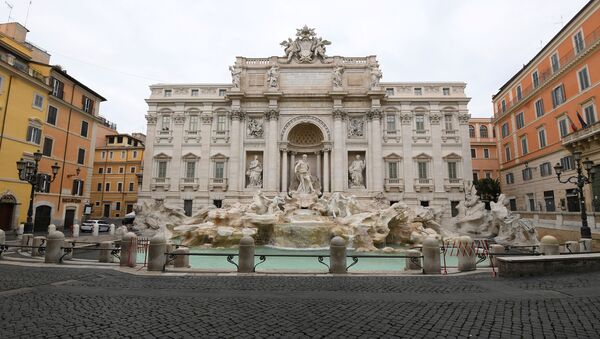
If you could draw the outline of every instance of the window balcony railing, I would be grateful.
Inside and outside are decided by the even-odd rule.
[[[428,189],[429,191],[433,191],[433,179],[429,178],[415,178],[414,181],[414,187],[415,191],[419,192],[423,189]]]
[[[592,145],[600,136],[600,120],[592,125],[585,129],[583,129],[573,132],[566,136],[562,140],[562,145],[567,147],[576,145],[577,144],[583,144],[581,145],[587,144]]]
[[[151,187],[150,187],[153,191],[157,189],[157,188],[161,188],[166,191],[170,189],[170,178],[164,177],[153,177],[152,180]]]
[[[219,190],[226,191],[228,187],[228,183],[227,178],[210,178],[209,186],[209,190]]]
[[[457,190],[462,192],[464,188],[463,179],[461,178],[445,178],[444,181],[444,187],[446,192],[449,192],[453,190]]]
[[[180,190],[184,192],[185,188],[190,188],[194,190],[198,190],[199,186],[199,178],[191,177],[185,177],[180,179]]]
[[[399,192],[403,192],[404,190],[404,179],[400,178],[385,178],[385,184],[384,184],[386,192],[392,192],[396,191]]]
[[[228,143],[230,138],[230,135],[229,130],[213,130],[212,133],[212,140],[214,144],[220,140],[222,140],[226,143]]]

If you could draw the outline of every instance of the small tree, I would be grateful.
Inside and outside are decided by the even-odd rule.
[[[481,200],[487,203],[492,201],[497,202],[497,198],[501,193],[500,183],[499,179],[483,178],[484,179],[475,180],[474,182],[475,188],[476,186],[477,193]]]

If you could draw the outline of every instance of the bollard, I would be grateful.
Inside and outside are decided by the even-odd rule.
[[[238,270],[239,273],[249,273],[254,272],[254,260],[255,248],[254,239],[249,236],[245,236],[240,239],[239,247]]]
[[[28,234],[23,234],[21,241],[21,246],[32,246],[33,234],[27,233]],[[21,248],[21,251],[24,252],[31,252],[31,248]]]
[[[47,235],[47,240],[45,252],[45,263],[59,263],[60,258],[62,254],[61,246],[63,246],[65,238],[63,233],[59,231],[54,231]]]
[[[99,262],[104,263],[109,263],[113,262],[113,258],[111,252],[114,245],[115,244],[111,241],[104,241],[100,243],[100,247],[101,249],[99,252]]]
[[[162,271],[165,263],[165,256],[164,254],[166,250],[166,238],[163,232],[157,234],[150,239],[148,251],[148,264],[147,271]]]
[[[424,258],[423,259],[423,270],[424,274],[441,274],[440,249],[440,244],[439,240],[434,237],[428,237],[423,241],[423,245],[422,249]]]
[[[33,238],[32,246],[34,246],[34,248],[32,248],[32,256],[40,256],[42,255],[39,250],[39,247],[45,242],[46,238],[47,237],[41,236],[37,236]]]
[[[579,244],[580,242],[580,252],[592,252],[592,239],[587,239],[580,239]]]
[[[49,224],[48,229],[48,235],[51,231],[52,232],[56,231],[56,225],[54,224]]]
[[[118,239],[122,239],[123,237],[128,231],[126,226],[119,226],[115,232],[115,236],[116,235]]]
[[[185,254],[183,255],[179,255],[175,256],[174,263],[174,267],[179,268],[188,268],[190,267],[189,262],[189,256],[186,254],[189,254],[189,248],[185,247],[179,247],[173,251],[173,253],[180,254]]]
[[[459,272],[463,272],[476,270],[476,250],[473,245],[473,241],[471,237],[467,236],[461,236],[459,239],[458,262],[458,268]]]
[[[421,260],[420,255],[421,257],[421,252],[418,250],[413,249],[405,251],[405,255],[408,257],[406,258],[405,259],[405,270],[418,270],[422,269]]]
[[[92,231],[92,235],[96,237],[99,235],[99,224],[97,221],[93,224]]]
[[[121,241],[121,249],[120,262],[120,266],[125,267],[125,266],[134,267],[136,266],[136,258],[137,240],[137,236],[133,232],[129,232],[124,234]]]
[[[24,224],[19,224],[17,230],[17,238],[18,240],[22,240],[22,239],[24,232]]]
[[[340,236],[336,236],[330,240],[330,267],[329,272],[335,274],[343,274],[347,273],[346,243],[344,239]]]
[[[6,241],[5,234],[4,230],[1,230],[0,228],[0,244],[5,244]]]
[[[549,235],[545,235],[540,241],[540,250],[543,255],[559,255],[560,253],[559,243],[557,239],[553,236]]]
[[[501,254],[505,252],[504,246],[497,244],[491,244],[489,250],[491,254]],[[490,265],[493,265],[493,267],[498,267],[498,260],[496,255],[493,255],[491,256]]]
[[[109,235],[114,235],[115,233],[115,226],[114,224],[110,224],[109,229]]]
[[[75,244],[70,241],[65,239],[64,241],[63,248],[71,248],[71,251],[66,253],[63,252],[64,256],[63,257],[63,261],[72,259],[75,251]]]
[[[578,241],[566,241],[565,244],[565,253],[579,253],[580,249],[580,246]]]
[[[169,253],[174,252],[175,248],[176,250],[175,244],[171,243],[173,242],[169,242],[166,244],[166,248],[165,253]],[[167,261],[167,266],[174,266],[174,261]]]
[[[79,225],[78,224],[74,224],[72,228],[72,237],[77,238],[79,237],[80,229]]]

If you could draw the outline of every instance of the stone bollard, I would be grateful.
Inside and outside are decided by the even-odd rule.
[[[99,235],[99,223],[97,222],[95,222],[92,227],[92,235],[96,237]]]
[[[114,235],[115,233],[115,226],[114,224],[110,224],[109,229],[109,235]]]
[[[0,228],[0,244],[5,244],[6,241],[5,234],[4,230],[1,230]]]
[[[128,231],[126,226],[119,226],[115,232],[115,236],[116,235],[118,239],[122,239],[123,237]]]
[[[19,224],[17,230],[17,238],[18,240],[22,240],[22,239],[24,232],[24,224]]]
[[[174,250],[173,249],[173,253],[180,254],[185,254],[183,255],[179,255],[175,256],[174,263],[174,267],[179,268],[188,268],[190,267],[189,262],[189,256],[186,254],[189,254],[189,248],[185,247],[180,247]]]
[[[422,249],[424,258],[423,259],[423,270],[424,274],[441,274],[440,249],[440,244],[439,240],[434,237],[428,237],[423,241],[423,245]]]
[[[120,266],[125,267],[125,266],[134,267],[136,266],[137,237],[134,232],[129,232],[124,234],[121,241],[120,262]]]
[[[79,237],[80,229],[79,225],[78,224],[74,224],[72,227],[72,237],[77,238]]]
[[[458,268],[459,272],[463,272],[476,270],[476,250],[473,245],[473,241],[471,237],[467,236],[461,236],[459,239],[458,262]]]
[[[165,253],[170,253],[175,251],[176,247],[174,243],[170,242],[169,241],[166,245],[166,248]],[[173,261],[169,261],[167,262],[167,266],[174,266],[174,259]]]
[[[422,255],[420,251],[415,249],[411,249],[406,251],[405,254],[408,258],[405,258],[405,270],[421,270],[422,268],[421,258],[418,258]]]
[[[47,235],[47,238],[45,254],[45,263],[59,263],[60,258],[63,252],[61,249],[64,243],[65,238],[63,233],[59,231],[54,231]]]
[[[489,252],[492,254],[500,254],[505,253],[505,249],[504,246],[497,244],[491,244],[489,248]],[[498,266],[498,257],[494,255],[491,256],[490,264],[497,268]]]
[[[592,239],[580,239],[579,244],[580,242],[580,251],[578,252],[592,252]]]
[[[72,242],[68,240],[65,240],[63,246],[63,248],[71,248],[71,251],[65,254],[64,254],[63,261],[65,260],[69,260],[73,258],[73,256],[75,249],[75,244]],[[64,253],[64,251],[62,252]]]
[[[37,236],[33,238],[32,246],[34,246],[34,248],[32,248],[32,256],[40,256],[42,255],[39,250],[39,247],[45,242],[46,238],[47,237],[41,236]]]
[[[166,260],[165,255],[167,242],[164,233],[158,233],[150,239],[148,251],[148,264],[147,271],[162,271]]]
[[[111,254],[112,249],[114,245],[115,244],[111,241],[104,241],[100,243],[99,260],[99,262],[104,263],[109,263],[113,262],[113,258]]]
[[[255,244],[253,238],[249,236],[245,236],[240,239],[239,247],[238,270],[239,273],[249,273],[254,272],[254,266]]]
[[[48,229],[48,234],[52,232],[56,231],[56,225],[54,224],[49,224]]]
[[[540,241],[540,252],[544,255],[559,255],[560,253],[559,243],[557,239],[553,236],[549,235],[545,235]]]
[[[329,272],[335,274],[343,274],[347,273],[346,243],[344,239],[340,236],[336,236],[330,240],[330,267]]]
[[[21,241],[21,246],[32,246],[33,234],[27,233],[28,234],[23,234]],[[21,251],[24,252],[31,252],[31,248],[27,248],[27,247],[25,248],[21,248]]]
[[[566,241],[565,244],[565,253],[579,253],[580,249],[580,246],[578,241]]]

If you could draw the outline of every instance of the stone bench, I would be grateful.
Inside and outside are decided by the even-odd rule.
[[[498,266],[498,275],[502,277],[514,277],[544,275],[557,274],[563,273],[600,271],[600,253],[584,253],[582,254],[554,255],[532,256],[497,256]]]

